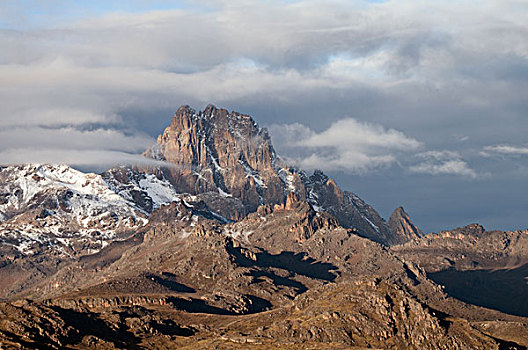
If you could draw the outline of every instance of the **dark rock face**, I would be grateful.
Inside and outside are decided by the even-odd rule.
[[[422,232],[419,228],[415,226],[411,220],[409,215],[405,212],[404,208],[400,206],[393,212],[388,222],[389,229],[393,236],[400,238],[400,243],[404,243],[410,240],[419,238],[423,236]]]
[[[399,240],[392,238],[386,223],[374,209],[353,193],[341,190],[334,180],[325,175],[323,172],[316,170],[313,175],[303,182],[308,194],[307,200],[315,207],[327,212],[336,217],[340,224],[344,227],[354,229],[359,235],[370,239],[376,242],[388,245],[397,244]]]

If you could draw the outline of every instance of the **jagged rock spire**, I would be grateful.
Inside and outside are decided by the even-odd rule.
[[[399,237],[402,243],[414,239],[422,237],[423,235],[422,231],[417,227],[412,222],[409,215],[407,214],[402,206],[400,206],[394,210],[388,222],[389,229],[394,236]]]

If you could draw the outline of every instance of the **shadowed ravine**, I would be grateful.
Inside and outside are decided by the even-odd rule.
[[[429,277],[437,283],[445,286],[445,291],[450,295],[465,302],[493,309],[510,314],[519,316],[528,317],[528,264],[515,269],[487,270],[474,270],[468,271],[446,270],[434,273],[430,273]]]

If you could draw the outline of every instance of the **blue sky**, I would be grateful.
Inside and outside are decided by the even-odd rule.
[[[478,221],[488,228],[519,229],[527,227],[528,129],[528,4],[516,0],[448,1],[404,0],[378,2],[360,1],[210,1],[0,1],[0,126],[0,163],[17,163],[30,161],[67,163],[85,169],[100,170],[132,158],[150,145],[170,120],[172,114],[182,103],[203,109],[208,103],[253,115],[260,125],[269,127],[277,151],[291,163],[310,171],[318,167],[336,178],[342,187],[358,194],[388,218],[392,210],[402,204],[424,231],[436,231]]]
[[[103,1],[97,0],[3,0],[0,3],[0,24],[3,28],[16,29],[33,28],[71,24],[83,19],[113,13],[140,13],[150,11],[177,10],[202,11],[209,11],[219,6],[214,1],[170,0],[109,0]],[[303,2],[298,0],[274,1],[283,4]],[[385,0],[365,0],[364,3],[380,3]],[[265,4],[266,1],[259,1]]]
[[[17,29],[52,27],[71,24],[83,19],[97,16],[101,16],[110,13],[139,13],[147,11],[185,9],[197,8],[197,6],[185,1],[163,0],[134,0],[130,1],[114,0],[108,0],[104,1],[96,0],[81,0],[77,1],[73,0],[2,0],[0,4],[2,10],[0,23],[4,28]]]

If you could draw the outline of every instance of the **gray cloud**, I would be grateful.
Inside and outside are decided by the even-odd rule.
[[[102,172],[114,166],[123,165],[144,165],[170,167],[175,166],[172,164],[147,158],[135,153],[128,153],[120,151],[83,149],[85,150],[69,150],[49,148],[37,150],[33,148],[10,148],[9,150],[0,150],[0,157],[2,164],[7,165],[16,164],[20,164],[20,159],[24,158],[26,163],[32,163],[39,164],[43,163],[60,164],[65,164],[88,171]]]
[[[51,149],[60,149],[66,142],[69,149],[83,150],[88,149],[107,150],[121,150],[131,152],[140,153],[155,142],[155,140],[145,135],[127,135],[121,131],[108,129],[99,129],[83,131],[70,127],[51,128],[27,127],[25,128],[11,128],[0,131],[0,137],[5,144],[12,148],[16,148],[25,147],[29,144],[37,145],[40,149],[44,148]]]
[[[16,127],[35,126],[46,126],[50,127],[64,125],[75,125],[103,123],[104,124],[113,123],[117,123],[121,121],[118,115],[103,115],[91,110],[84,110],[72,108],[60,108],[38,109],[27,108],[19,111],[14,111],[10,113],[5,113],[0,120],[0,126]]]

